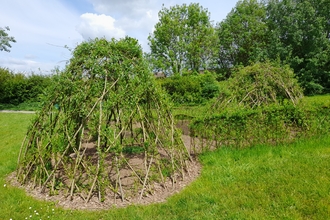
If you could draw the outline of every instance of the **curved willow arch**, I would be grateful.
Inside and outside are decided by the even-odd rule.
[[[17,177],[21,184],[32,183],[53,195],[58,190],[65,190],[72,199],[76,194],[84,198],[87,203],[93,196],[97,196],[101,202],[109,195],[123,199],[135,196],[143,197],[147,193],[152,193],[152,181],[163,182],[168,176],[174,183],[177,176],[183,177],[190,156],[174,126],[174,121],[166,98],[159,88],[155,86],[154,80],[143,58],[142,51],[136,40],[128,37],[119,41],[113,40],[98,39],[83,43],[74,50],[73,57],[65,70],[57,76],[53,87],[48,91],[45,104],[33,123],[22,145],[18,161]]]

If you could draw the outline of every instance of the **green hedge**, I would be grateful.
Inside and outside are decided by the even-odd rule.
[[[34,74],[27,76],[21,73],[14,73],[8,69],[4,68],[0,68],[0,104],[14,105],[16,106],[22,103],[28,102],[31,103],[39,101],[39,96],[47,86],[51,84],[51,76],[38,75]]]
[[[210,73],[207,72],[203,74],[188,75],[180,76],[174,76],[162,79],[158,79],[161,85],[170,96],[172,100],[175,104],[184,105],[191,105],[200,104],[205,102],[211,99],[217,95],[219,91],[219,87],[217,82],[214,76]]]
[[[194,140],[195,148],[198,151],[202,151],[223,146],[231,146],[239,148],[252,146],[258,144],[278,144],[290,142],[298,138],[315,136],[329,133],[330,129],[330,104],[318,104],[308,105],[305,103],[300,103],[297,107],[287,101],[284,105],[274,105],[257,109],[242,109],[230,112],[224,112],[220,114],[214,114],[208,117],[196,119],[190,124],[191,134]]]

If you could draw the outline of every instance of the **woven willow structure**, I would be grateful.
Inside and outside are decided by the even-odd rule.
[[[276,63],[271,63],[269,61],[262,63],[256,63],[250,66],[238,68],[238,69],[228,81],[227,86],[227,91],[222,91],[215,102],[211,111],[214,112],[217,108],[216,112],[229,106],[234,106],[235,109],[239,106],[247,108],[256,108],[273,104],[282,104],[284,100],[288,100],[295,105],[303,96],[303,92],[293,71],[286,65],[282,66]]]
[[[119,41],[113,40],[98,39],[80,44],[73,52],[73,57],[64,71],[55,76],[55,82],[53,86],[47,93],[46,102],[29,129],[20,151],[18,162],[17,179],[22,184],[32,184],[36,187],[41,187],[41,191],[53,195],[60,191],[71,197],[78,196],[89,202],[91,198],[96,197],[101,201],[112,197],[124,200],[134,197],[142,198],[153,191],[152,184],[156,182],[162,183],[169,179],[174,183],[179,178],[183,178],[190,157],[174,125],[174,120],[171,114],[167,100],[160,89],[155,85],[154,80],[143,58],[142,51],[136,40],[128,37]]]

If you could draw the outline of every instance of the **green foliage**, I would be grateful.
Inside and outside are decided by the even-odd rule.
[[[17,41],[14,38],[14,37],[9,36],[7,32],[8,31],[10,31],[10,29],[7,25],[7,27],[3,28],[0,27],[0,51],[3,51],[10,52],[11,45],[10,42],[16,43],[15,42]]]
[[[40,110],[41,106],[41,103],[39,102],[28,102],[21,103],[17,105],[9,104],[0,104],[0,110],[4,110],[21,111],[36,111]]]
[[[267,24],[265,23],[266,17],[266,10],[264,5],[256,0],[244,0],[238,2],[236,6],[227,16],[225,20],[217,24],[216,30],[218,38],[218,51],[216,58],[215,58],[220,72],[224,78],[228,78],[231,73],[231,68],[237,65],[241,65],[246,66],[253,62],[262,61],[266,58],[266,48],[269,43],[268,30]]]
[[[213,47],[215,40],[214,30],[210,18],[209,12],[197,3],[192,3],[188,5],[184,4],[180,6],[178,5],[168,8],[163,7],[159,14],[159,21],[155,26],[155,31],[148,37],[151,50],[149,58],[153,65],[153,69],[157,70],[161,70],[168,75],[175,74],[181,74],[184,69],[198,72],[202,69],[208,69],[213,53]]]
[[[117,208],[113,207],[107,210],[93,211],[63,209],[55,202],[41,201],[26,194],[22,189],[11,186],[6,179],[8,174],[14,171],[16,166],[16,157],[19,152],[20,142],[24,137],[24,132],[33,115],[21,114],[10,114],[0,113],[0,134],[1,138],[0,149],[0,219],[55,219],[59,220],[74,219],[170,219],[254,219],[327,219],[330,213],[329,194],[330,168],[329,151],[330,137],[315,138],[307,141],[299,141],[293,144],[274,147],[261,145],[246,149],[235,149],[224,147],[215,151],[206,153],[199,157],[202,165],[202,171],[200,177],[180,191],[162,203],[146,205],[134,205],[123,208]],[[308,98],[308,102],[312,102],[312,98]]]
[[[269,53],[271,58],[279,57],[291,66],[298,77],[299,81],[305,90],[305,94],[313,94],[327,92],[330,87],[330,61],[329,20],[330,22],[329,11],[330,2],[327,0],[316,1],[312,0],[288,0],[284,1],[270,0],[267,3],[267,22],[269,27],[272,32],[272,42],[269,46]]]
[[[328,103],[320,103],[309,107],[301,100],[302,96],[302,92],[293,73],[288,66],[281,67],[277,64],[266,62],[238,68],[237,70],[228,81],[226,87],[221,89],[219,97],[204,114],[204,116],[196,119],[191,123],[192,136],[196,136],[198,140],[202,142],[200,150],[205,150],[226,145],[238,147],[252,146],[259,143],[274,144],[289,142],[301,137],[315,136],[328,132],[330,125],[329,121],[330,109]]]
[[[108,197],[108,202],[112,203],[111,197],[119,195],[123,202],[127,197],[134,198],[139,196],[140,200],[145,194],[151,193],[149,185],[156,181],[164,181],[161,169],[168,170],[168,174],[175,183],[176,176],[184,175],[181,170],[186,168],[189,156],[174,126],[174,121],[166,94],[157,86],[145,60],[143,56],[141,47],[135,39],[128,37],[118,40],[96,39],[81,43],[75,49],[69,63],[64,71],[59,73],[53,77],[53,84],[48,89],[43,100],[43,106],[36,119],[27,133],[27,137],[22,145],[17,175],[18,181],[22,184],[31,183],[42,188],[52,195],[60,191],[67,194],[72,200],[75,196],[84,197],[86,202],[96,195],[101,203]],[[130,184],[122,184],[123,178],[128,178],[132,182],[137,182],[133,190]],[[141,160],[139,164],[132,164],[132,154]],[[161,166],[159,161],[167,161]]]
[[[214,105],[217,109],[224,109],[232,106],[235,108],[239,106],[251,108],[268,105],[273,103],[280,104],[285,100],[290,100],[295,104],[303,96],[302,91],[292,70],[287,66],[280,66],[280,64],[268,62],[262,63],[258,63],[245,67],[239,67],[228,81],[226,87],[221,91],[219,96]]]
[[[203,73],[205,74],[201,74],[195,75],[187,74],[183,76],[176,76],[168,77],[163,79],[159,79],[161,85],[166,91],[170,96],[174,103],[181,105],[191,105],[204,103],[209,100],[213,98],[218,94],[219,88],[218,84],[216,81],[214,76],[208,72]]]
[[[228,15],[225,20],[217,24],[216,31],[218,38],[218,52],[214,59],[219,70],[219,74],[218,79],[227,79],[237,65],[247,66],[257,61],[274,60],[280,60],[281,63],[289,65],[294,71],[298,78],[299,82],[304,89],[304,94],[309,94],[328,93],[330,86],[330,57],[330,33],[329,29],[330,24],[329,9],[330,2],[327,0],[316,1],[312,0],[268,0],[264,1],[250,0],[244,0],[238,2],[236,6]]]
[[[216,114],[209,114],[204,117],[196,118],[191,125],[192,134],[204,142],[202,145],[204,148],[200,150],[207,150],[211,148],[224,146],[231,146],[236,148],[253,146],[259,144],[278,144],[291,142],[297,139],[322,135],[327,134],[330,128],[330,102],[322,102],[306,101],[304,100],[295,105],[291,102],[285,102],[280,105],[274,104],[254,109],[240,108],[238,107],[224,110],[223,112]],[[213,108],[212,112],[215,112]]]
[[[40,101],[40,96],[43,92],[51,83],[51,76],[46,76],[33,74],[29,76],[27,76],[21,73],[14,73],[8,69],[4,68],[0,68],[0,103],[5,104],[18,105],[22,103],[31,103]]]

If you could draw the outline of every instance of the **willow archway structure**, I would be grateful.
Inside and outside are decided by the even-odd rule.
[[[156,85],[148,67],[143,58],[141,47],[135,39],[127,37],[125,39],[108,41],[104,39],[97,39],[82,43],[73,52],[73,57],[69,62],[65,70],[55,76],[55,82],[48,92],[43,107],[30,127],[21,148],[18,160],[17,179],[22,184],[32,184],[51,196],[59,191],[65,192],[71,199],[77,196],[82,197],[87,202],[96,197],[102,202],[110,196],[124,200],[133,197],[143,198],[147,194],[152,192],[152,183],[157,182],[161,183],[170,178],[174,184],[178,178],[183,178],[189,163],[190,157],[174,125],[174,121],[165,95]]]

